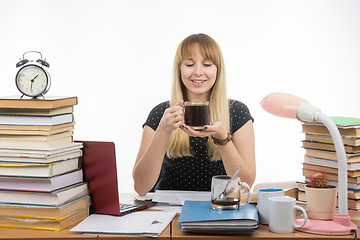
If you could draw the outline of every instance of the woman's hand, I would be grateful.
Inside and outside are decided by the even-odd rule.
[[[183,118],[183,113],[184,115],[182,104],[183,106],[183,100],[178,101],[175,106],[167,108],[164,112],[163,116],[160,121],[159,126],[158,128],[161,129],[165,130],[169,134],[176,129],[181,126]]]
[[[202,131],[197,131],[184,124],[183,124],[179,127],[190,136],[195,137],[200,137],[205,138],[203,137],[213,136],[218,139],[225,139],[227,136],[227,132],[225,128],[222,124],[221,122],[215,122],[208,125],[206,125],[204,126]]]

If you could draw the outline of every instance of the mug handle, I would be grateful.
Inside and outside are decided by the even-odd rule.
[[[241,185],[246,188],[247,192],[247,199],[245,203],[244,204],[240,202],[240,206],[243,206],[248,204],[250,200],[251,194],[249,185],[245,182],[239,182],[239,185]]]
[[[303,222],[299,225],[296,224],[296,222],[294,222],[294,227],[296,228],[300,228],[304,226],[307,221],[308,217],[306,212],[303,207],[297,206],[295,205],[294,207],[295,211],[298,210],[302,211],[304,217]]]

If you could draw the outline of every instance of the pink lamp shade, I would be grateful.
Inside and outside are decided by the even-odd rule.
[[[298,108],[302,103],[307,102],[307,101],[294,95],[293,95],[286,93],[276,92],[278,93],[272,93],[268,95],[261,101],[261,105],[264,110],[274,115],[282,117],[297,119],[297,112]]]

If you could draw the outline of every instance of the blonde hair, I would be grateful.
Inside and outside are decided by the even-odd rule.
[[[219,45],[212,38],[205,34],[193,34],[184,39],[179,45],[175,56],[173,68],[173,80],[170,103],[170,106],[174,106],[179,100],[187,100],[186,88],[182,82],[180,68],[182,61],[186,59],[191,55],[191,51],[196,43],[200,48],[200,50],[205,59],[211,60],[217,68],[217,75],[214,85],[211,90],[209,102],[210,110],[210,122],[220,121],[227,130],[230,131],[229,104],[226,92],[225,74],[223,57]],[[189,140],[189,136],[185,132],[180,129],[176,129],[171,135],[167,150],[167,157],[174,158],[188,156],[192,156]],[[212,161],[220,160],[220,154],[217,147],[209,136],[208,141],[208,154]]]

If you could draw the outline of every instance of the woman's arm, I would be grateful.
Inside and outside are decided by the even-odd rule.
[[[136,160],[133,170],[134,187],[136,192],[140,195],[145,195],[155,184],[159,176],[161,170],[161,166],[166,152],[171,132],[178,128],[181,124],[183,113],[182,107],[183,101],[179,101],[176,106],[166,109],[160,122],[159,125],[155,131],[148,126],[144,127],[143,133],[138,154]]]
[[[145,126],[143,132],[142,138],[139,150],[133,170],[134,187],[136,192],[140,195],[144,195],[149,192],[155,184],[159,176],[163,159],[166,152],[168,141],[170,135],[163,132],[161,130],[155,131],[148,126]]]
[[[246,182],[251,187],[255,180],[256,174],[255,149],[255,145],[254,132],[252,120],[250,120],[245,124],[232,135],[232,141],[222,146],[219,146],[219,151],[222,158],[225,169],[228,175],[232,176],[238,166],[240,166],[243,168],[239,174],[241,181]],[[226,139],[226,131],[222,138],[219,137],[218,139]]]

